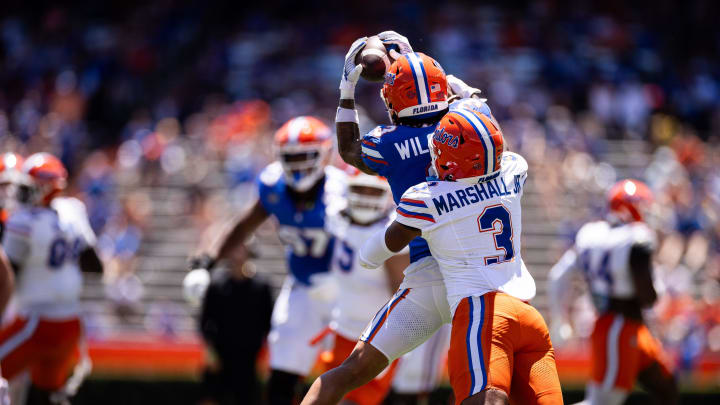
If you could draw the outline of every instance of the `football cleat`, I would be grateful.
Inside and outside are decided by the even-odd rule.
[[[502,154],[504,147],[503,135],[499,127],[486,115],[468,110],[457,110],[448,113],[439,122],[433,134],[429,135],[428,141],[433,165],[440,180],[454,181],[459,180],[471,183],[475,183],[491,179],[499,174]]]
[[[392,122],[396,123],[401,119],[411,119],[422,120],[436,115],[443,114],[448,107],[447,94],[447,82],[444,70],[434,59],[421,53],[408,53],[394,61],[386,73],[384,84],[381,90],[381,97],[384,101]]]
[[[317,118],[309,116],[301,116],[292,119],[287,122],[275,133],[274,142],[278,158],[282,166],[287,185],[297,191],[308,191],[324,174],[324,169],[329,162],[333,145],[332,134],[330,128]]]

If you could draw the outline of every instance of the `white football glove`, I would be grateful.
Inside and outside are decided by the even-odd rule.
[[[194,269],[187,273],[183,281],[183,295],[187,302],[192,306],[197,307],[201,305],[205,294],[211,281],[210,273],[205,268],[197,268],[199,269]]]
[[[340,99],[347,99],[354,100],[355,88],[359,79],[361,73],[363,69],[362,65],[356,65],[347,75],[343,74],[341,80],[339,87],[340,91]]]
[[[414,52],[406,37],[394,31],[384,31],[377,35],[380,40],[386,45],[397,45],[399,52],[394,49],[389,50],[389,54],[393,60],[397,59],[403,54],[410,53]]]
[[[468,85],[462,80],[458,78],[453,75],[447,75],[447,83],[453,95],[459,96],[461,98],[469,98],[475,94],[480,94],[482,90],[475,88]]]
[[[343,74],[343,78],[347,78],[350,74],[356,67],[355,59],[357,55],[365,46],[367,42],[367,37],[362,37],[355,40],[346,54],[345,58]]]

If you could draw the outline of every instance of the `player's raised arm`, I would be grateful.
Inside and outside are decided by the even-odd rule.
[[[250,209],[238,220],[230,231],[223,238],[217,253],[216,260],[219,261],[232,258],[235,251],[268,217],[269,215],[263,206],[259,198]]]
[[[351,46],[345,58],[345,62],[339,88],[340,90],[340,97],[339,104],[336,115],[336,133],[338,144],[338,151],[342,158],[347,164],[351,165],[368,174],[374,174],[374,171],[369,168],[363,161],[361,155],[361,142],[359,128],[359,120],[354,98],[355,88],[363,69],[362,65],[356,65],[355,60],[357,55],[365,46],[367,42],[367,37],[363,37],[356,40]]]
[[[384,69],[387,69],[393,59],[397,59],[402,54],[413,52],[407,38],[393,31],[384,31],[376,36],[359,38],[351,46],[346,55],[340,85],[340,99],[336,117],[336,131],[339,153],[345,162],[368,174],[377,174],[374,170],[365,163],[362,158],[362,141],[359,129],[359,120],[354,99],[355,87],[364,69],[368,70],[368,76],[362,77],[371,77],[373,81],[383,81]]]

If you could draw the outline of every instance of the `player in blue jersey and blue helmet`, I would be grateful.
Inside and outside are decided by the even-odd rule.
[[[405,37],[392,31],[387,31],[377,35],[385,44],[393,46],[390,55],[394,60],[387,72],[381,95],[393,125],[380,125],[365,136],[360,136],[358,115],[355,109],[354,90],[363,66],[354,64],[355,57],[365,46],[367,38],[357,39],[347,54],[340,86],[340,100],[336,118],[336,125],[339,151],[344,161],[366,173],[385,176],[390,184],[399,215],[404,215],[415,202],[401,199],[402,194],[410,187],[431,177],[431,159],[428,148],[428,135],[432,134],[436,125],[449,109],[449,101],[460,100],[455,102],[453,108],[471,108],[490,115],[490,110],[479,96],[480,91],[465,84],[462,80],[446,75],[438,62],[426,55],[414,52]],[[397,292],[369,324],[349,358],[339,367],[324,374],[314,382],[302,404],[335,404],[349,391],[371,380],[395,359],[412,350],[425,341],[441,327],[451,322],[444,284],[437,263],[431,256],[427,243],[420,237],[410,243],[410,265],[405,271],[404,281]]]
[[[268,400],[271,405],[288,405],[294,402],[299,385],[315,363],[320,347],[311,345],[311,341],[329,322],[334,296],[329,270],[334,240],[325,230],[326,217],[343,209],[345,205],[346,176],[341,170],[328,165],[332,155],[333,143],[331,129],[316,118],[307,116],[291,119],[276,132],[274,142],[279,160],[267,166],[260,174],[258,181],[259,196],[248,212],[238,221],[222,242],[214,263],[224,261],[231,266],[238,266],[245,240],[271,215],[278,222],[278,236],[287,246],[287,261],[289,273],[274,307],[269,342],[271,375],[267,386]]]

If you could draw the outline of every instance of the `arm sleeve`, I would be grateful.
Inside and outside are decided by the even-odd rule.
[[[426,183],[421,184],[409,189],[404,193],[399,202],[396,211],[397,216],[395,220],[404,225],[423,231],[435,225],[436,219],[433,210],[428,202],[430,194]]]
[[[387,153],[384,150],[386,145],[383,144],[382,139],[378,134],[382,132],[382,127],[378,127],[361,138],[361,156],[365,164],[379,175],[387,177],[390,170],[390,166],[386,158]]]
[[[548,285],[548,295],[553,298],[549,302],[551,313],[553,318],[558,320],[565,321],[565,315],[569,306],[572,275],[575,271],[577,267],[577,252],[573,249],[569,249],[551,269],[549,274]]]

